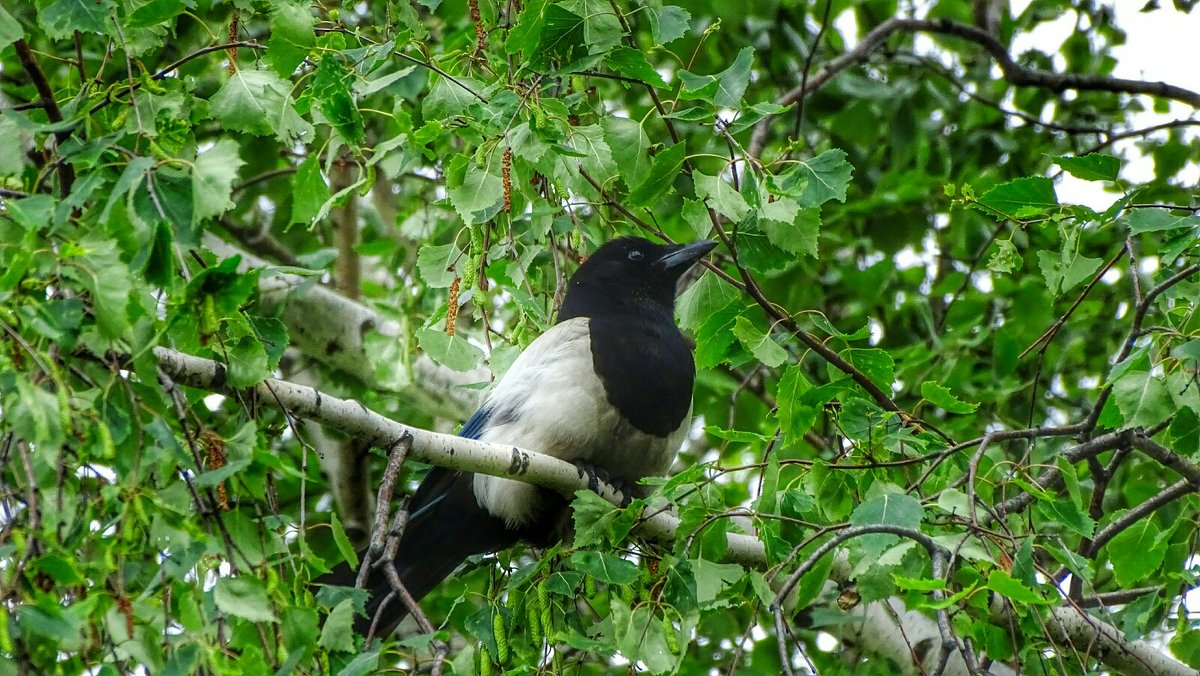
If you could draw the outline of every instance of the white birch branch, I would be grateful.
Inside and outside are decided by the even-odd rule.
[[[239,272],[262,269],[259,279],[260,297],[267,312],[279,310],[281,320],[287,326],[292,345],[310,358],[353,377],[370,387],[387,389],[376,373],[377,361],[370,353],[367,337],[373,332],[399,341],[407,337],[400,322],[381,317],[373,310],[303,276],[270,270],[271,264],[208,233],[204,238],[204,246],[222,259],[240,256]],[[452,419],[465,419],[478,405],[479,392],[462,386],[487,381],[491,374],[484,368],[462,374],[440,366],[422,354],[412,364],[411,384],[402,390],[422,409]],[[407,373],[389,380],[408,380]]]
[[[426,430],[401,424],[372,411],[358,401],[341,399],[288,381],[268,379],[251,389],[261,404],[277,408],[282,406],[292,415],[315,421],[378,447],[386,448],[406,433],[414,437],[409,457],[419,461],[452,469],[474,472],[513,479],[551,489],[570,496],[578,490],[589,488],[589,481],[575,465],[544,454],[508,445],[491,443]],[[224,366],[214,361],[159,347],[154,349],[160,367],[178,383],[214,392],[232,393],[233,389],[227,385]],[[755,536],[729,533],[728,561],[761,568],[766,560],[763,545]],[[665,511],[658,511],[643,518],[638,531],[650,540],[669,542],[674,540],[680,523],[677,517]],[[602,482],[599,495],[614,504],[620,505],[620,494]]]

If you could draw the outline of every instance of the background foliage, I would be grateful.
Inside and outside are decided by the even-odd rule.
[[[195,0],[39,0],[0,7],[0,435],[0,672],[356,673],[428,659],[431,637],[451,645],[447,671],[600,673],[608,671],[777,673],[785,667],[872,674],[948,666],[966,672],[992,660],[1031,673],[1115,669],[1111,652],[1055,630],[1053,611],[1081,607],[1131,640],[1200,668],[1200,639],[1183,596],[1195,585],[1200,433],[1195,121],[1190,117],[1136,129],[1134,112],[1194,109],[1200,95],[1167,84],[1113,79],[1112,47],[1125,39],[1111,7],[1089,0],[1037,0],[1015,10],[1003,2],[692,2],[572,0],[309,3]],[[475,563],[422,604],[439,630],[366,646],[348,630],[351,603],[332,593],[312,596],[305,583],[365,535],[371,517],[364,470],[383,458],[277,413],[269,402],[178,387],[156,367],[156,345],[225,362],[230,386],[247,387],[274,373],[308,382],[410,425],[451,431],[481,387],[551,322],[567,274],[598,243],[619,234],[722,240],[713,264],[680,297],[679,322],[697,341],[696,431],[661,491],[683,518],[676,543],[629,549],[636,512],[580,497],[576,543],[539,559],[516,552]],[[863,637],[864,609],[891,600],[884,621],[906,608],[942,625],[898,655]],[[369,323],[347,325],[328,307],[297,305],[321,284],[366,307]],[[1077,25],[1064,42],[1010,54],[1013,40],[1066,13]],[[755,532],[766,548],[762,568],[723,563],[727,532]],[[1106,190],[1091,208],[1058,197],[1065,175]],[[799,598],[776,604],[780,582],[799,569]],[[287,272],[304,280],[283,300],[266,292]],[[1126,160],[1151,157],[1153,177],[1129,180]],[[1190,1],[1152,10],[1194,21]],[[838,537],[840,554],[816,557],[817,547]],[[1144,671],[1187,670],[1165,658]],[[410,462],[403,478],[412,485],[424,469]],[[344,487],[322,474],[319,450]]]

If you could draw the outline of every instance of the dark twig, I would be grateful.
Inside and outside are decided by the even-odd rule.
[[[1103,277],[1119,260],[1128,251],[1124,245],[1115,255],[1106,262],[1098,272],[1094,274],[1092,278],[1067,311],[1019,355],[1017,359],[1022,359],[1031,351],[1041,345],[1040,352],[1044,352],[1057,334],[1090,293],[1095,286]]]
[[[1136,340],[1141,334],[1142,326],[1152,304],[1157,297],[1174,286],[1200,271],[1200,264],[1193,264],[1184,268],[1159,284],[1146,293],[1141,303],[1137,307],[1128,336],[1113,363],[1120,363],[1130,354]],[[1086,432],[1090,434],[1095,427],[1102,411],[1112,391],[1112,383],[1104,386],[1087,418],[1083,424]]]
[[[809,48],[801,74],[800,92],[805,92],[817,49],[828,27],[831,12],[832,0],[825,0],[823,16],[817,34]],[[802,93],[796,102],[797,109],[793,133],[793,139],[799,139],[806,111],[805,105],[807,97]]]
[[[1150,586],[1096,594],[1092,596],[1084,597],[1077,602],[1079,606],[1085,608],[1127,604],[1142,596],[1149,594],[1156,594],[1162,591],[1162,587]]]
[[[54,123],[62,122],[63,118],[52,89],[44,73],[37,62],[27,42],[23,38],[18,40],[13,44],[23,68],[29,76],[40,97],[41,103],[50,121]],[[57,166],[60,194],[64,197],[69,194],[75,178],[73,165],[68,162],[58,162]],[[70,135],[70,130],[61,130],[54,133],[57,145],[63,143]]]
[[[1160,508],[1185,495],[1196,492],[1200,487],[1195,481],[1186,478],[1180,480],[1147,500],[1140,503],[1095,533],[1093,540],[1082,554],[1089,558],[1095,556],[1101,548],[1117,535],[1140,521],[1148,517]]]
[[[366,582],[373,564],[383,552],[389,533],[388,525],[391,502],[397,478],[411,448],[413,439],[411,434],[405,434],[394,443],[389,450],[388,461],[378,489],[374,524],[372,528],[370,544],[360,565],[355,587],[362,588]]]
[[[1170,449],[1152,440],[1147,432],[1139,431],[1133,435],[1132,446],[1136,449],[1156,460],[1163,465],[1173,470],[1182,476],[1194,486],[1200,486],[1200,467],[1184,458]]]
[[[261,50],[267,47],[251,41],[240,41],[207,46],[180,58],[158,71],[150,77],[151,82],[163,79],[186,63],[209,53],[239,48],[243,48]],[[89,109],[88,115],[92,115],[115,101],[117,97],[128,95],[141,88],[145,81],[129,82],[120,93],[115,93],[111,90],[98,102]]]

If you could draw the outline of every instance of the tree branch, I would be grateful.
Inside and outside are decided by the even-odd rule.
[[[416,400],[420,407],[448,419],[466,418],[478,404],[478,392],[464,386],[489,380],[489,374],[484,368],[464,373],[452,371],[436,364],[425,355],[413,361],[411,382],[399,388],[394,383],[405,383],[410,379],[404,374],[393,375],[385,383],[375,369],[376,360],[368,350],[367,337],[371,332],[402,341],[406,333],[399,323],[382,317],[372,309],[313,282],[312,278],[288,273],[262,273],[259,278],[260,296],[268,311],[279,309],[294,346],[306,356],[345,373],[370,387],[399,390]],[[239,271],[272,268],[271,264],[210,234],[205,234],[204,246],[221,258],[240,257]]]
[[[50,121],[54,123],[61,122],[63,118],[52,89],[44,73],[37,62],[27,42],[22,38],[15,41],[14,46],[22,66],[32,81],[40,97],[40,102]],[[57,169],[59,176],[59,187],[61,196],[65,197],[69,194],[75,178],[73,166],[68,162],[57,162]],[[61,130],[53,133],[57,144],[63,143],[70,135],[70,130]]]
[[[503,444],[488,443],[403,425],[372,411],[360,402],[342,399],[291,382],[268,379],[248,391],[262,403],[274,408],[284,408],[290,414],[315,421],[380,448],[389,448],[406,434],[413,436],[410,456],[419,461],[452,469],[503,477],[545,487],[572,497],[576,491],[589,488],[589,480],[571,463],[543,454]],[[217,362],[160,347],[154,349],[160,367],[177,382],[208,391],[231,394],[238,390],[227,385],[225,366]],[[766,558],[762,543],[753,535],[729,534],[727,560],[752,567],[764,565]],[[677,517],[660,510],[643,517],[638,531],[649,539],[668,542],[674,541],[680,522]],[[622,494],[602,482],[597,494],[616,505],[621,505]]]
[[[954,36],[976,43],[992,56],[1001,70],[1006,81],[1015,86],[1032,86],[1048,89],[1057,93],[1068,90],[1143,94],[1180,101],[1194,107],[1200,107],[1200,93],[1162,82],[1152,82],[1083,74],[1063,74],[1027,68],[1017,63],[1002,43],[991,34],[977,27],[942,19],[935,20],[892,18],[873,29],[853,49],[829,61],[814,75],[805,82],[782,95],[775,102],[784,106],[797,102],[822,86],[839,73],[855,65],[865,62],[884,41],[896,32],[922,32]],[[772,117],[768,116],[758,123],[752,135],[749,150],[751,156],[759,157],[765,147]]]

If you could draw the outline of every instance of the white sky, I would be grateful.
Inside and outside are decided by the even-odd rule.
[[[1145,3],[1140,0],[1118,0],[1108,4],[1115,9],[1116,24],[1126,31],[1127,42],[1112,49],[1116,64],[1113,75],[1122,78],[1164,82],[1200,92],[1200,68],[1196,67],[1195,41],[1200,33],[1200,7],[1188,14],[1175,10],[1170,0],[1160,2],[1161,9],[1148,12],[1139,11]],[[1052,53],[1074,29],[1074,14],[1067,14],[1057,21],[1044,23],[1031,33],[1014,40],[1014,53],[1034,47]],[[1086,204],[1094,208],[1106,208],[1113,198],[1097,190],[1098,184],[1081,181],[1067,175],[1058,187],[1061,200]],[[1122,176],[1132,182],[1145,182],[1153,177],[1153,162],[1138,152],[1134,140],[1116,143],[1117,154],[1127,159]],[[1130,115],[1134,128],[1147,127],[1177,119],[1183,119],[1196,112],[1184,103],[1171,102],[1169,114],[1161,114],[1148,111]],[[1183,170],[1181,180],[1193,184],[1200,182],[1200,166],[1193,162]],[[1030,0],[1013,0],[1012,11],[1017,14],[1030,4]],[[1150,97],[1142,97],[1146,107],[1151,107]]]
[[[1145,0],[1112,0],[1108,5],[1114,8],[1117,23],[1127,34],[1127,43],[1113,48],[1112,53],[1117,62],[1113,77],[1165,82],[1200,92],[1200,69],[1197,65],[1196,41],[1200,35],[1200,6],[1191,15],[1176,11],[1169,0],[1160,0],[1161,9],[1142,13]],[[1016,36],[1012,50],[1015,56],[1033,47],[1052,55],[1075,28],[1075,13],[1065,13],[1060,20],[1041,23],[1034,31]],[[1062,202],[1083,204],[1098,210],[1106,209],[1114,198],[1113,194],[1104,192],[1102,184],[1085,182],[1065,174],[1056,188]],[[1133,182],[1144,182],[1153,177],[1153,161],[1140,154],[1133,139],[1115,144],[1108,152],[1126,159],[1121,177]],[[1130,116],[1131,128],[1141,128],[1197,114],[1184,103],[1171,102],[1170,113],[1141,112]],[[857,32],[853,12],[847,11],[836,18],[835,23],[849,44],[854,44]],[[947,53],[927,36],[917,35],[916,50],[930,55]],[[1200,184],[1200,166],[1191,162],[1182,173],[1181,178],[1185,183]],[[1011,0],[1011,14],[1017,15],[1030,5],[1032,0]],[[917,0],[918,15],[924,14],[929,3]],[[1056,58],[1056,71],[1065,71],[1065,65],[1061,58]],[[1146,108],[1153,107],[1149,97],[1141,97]],[[1196,131],[1184,132],[1196,136]]]

